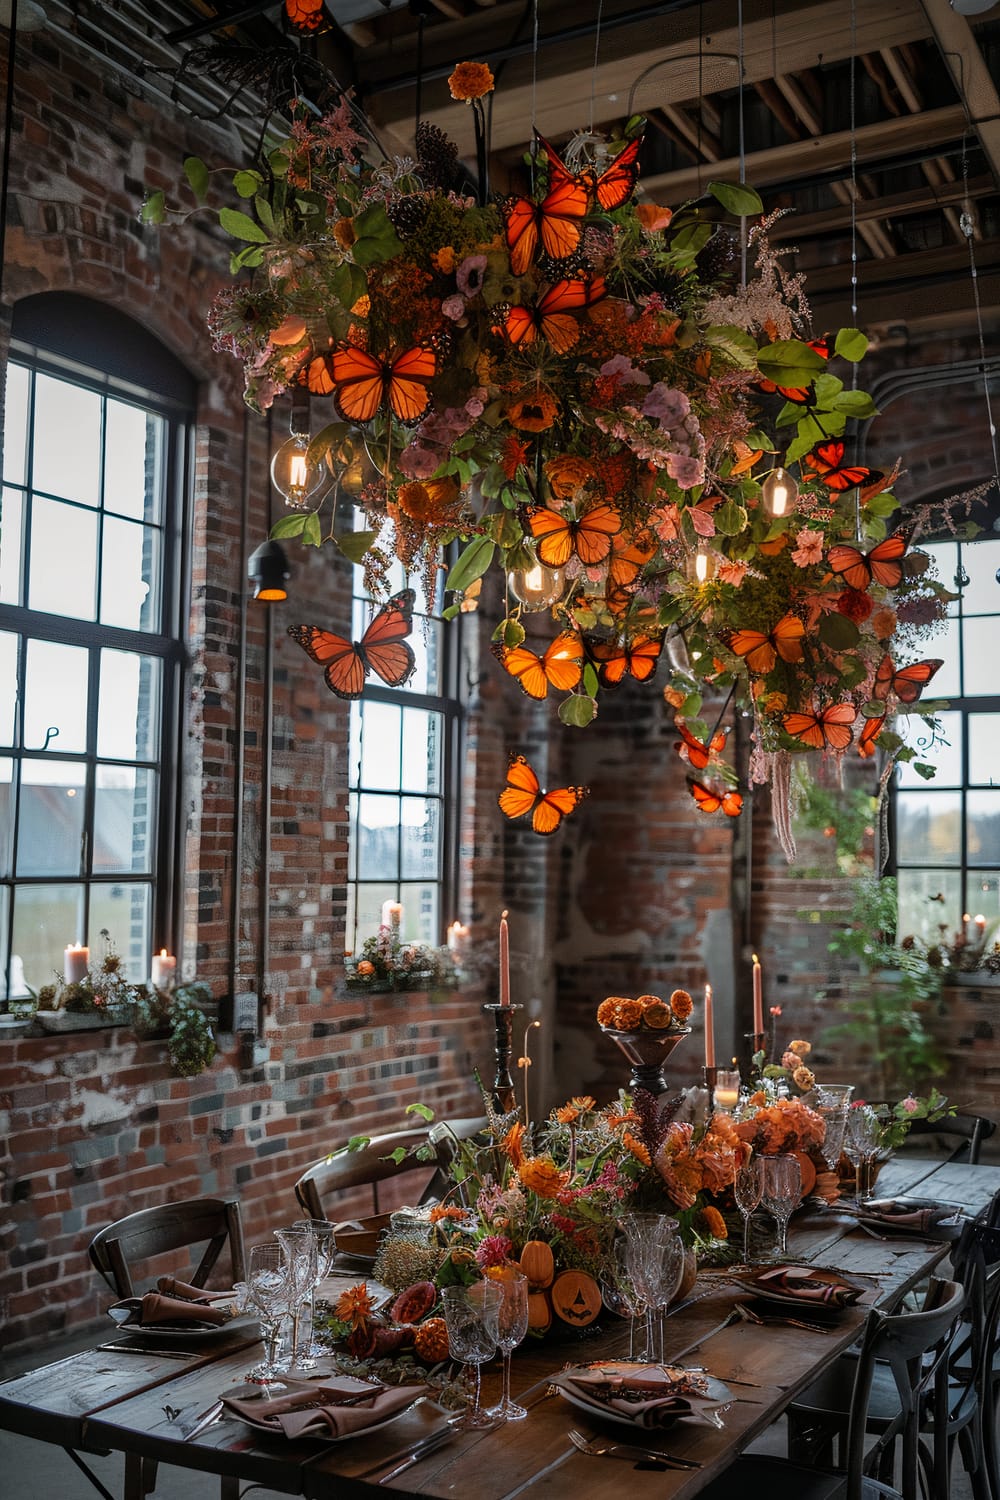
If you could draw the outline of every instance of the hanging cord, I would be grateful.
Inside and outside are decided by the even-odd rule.
[[[738,123],[739,181],[741,185],[745,183],[746,177],[745,120],[744,101],[744,74],[745,46],[743,0],[738,0]],[[747,283],[748,234],[747,219],[745,214],[740,221],[741,261],[741,288],[745,290]]]
[[[603,0],[598,0],[597,15],[592,72],[588,131],[592,134],[594,127],[594,121],[596,90],[603,9]]]
[[[852,326],[857,328],[859,297],[857,223],[856,203],[858,194],[857,181],[856,100],[856,58],[857,44],[856,21],[856,0],[851,0],[850,13],[849,117],[850,155],[850,288]],[[861,542],[861,510],[860,487],[854,490],[855,532],[855,542]],[[852,390],[857,390],[858,362],[851,362],[851,380]]]
[[[962,142],[961,165],[963,189],[963,204],[959,225],[967,243],[976,322],[979,356],[988,426],[988,431],[993,467],[993,480],[1000,493],[1000,457],[998,453],[996,426],[993,414],[984,333],[984,328],[975,249],[975,224],[969,192],[968,149],[971,125],[969,120]],[[963,60],[960,56],[958,62],[961,70]],[[966,98],[963,81],[962,99]]]
[[[418,25],[417,36],[415,99],[415,110],[414,131],[415,135],[421,121],[422,113],[422,92],[424,61],[424,34],[425,16],[421,11],[417,18]]]
[[[13,126],[14,84],[17,38],[18,0],[11,0],[6,78],[6,99],[4,113],[4,140],[2,162],[0,170],[0,304],[2,304],[5,263],[5,248],[8,208],[12,130]]]
[[[537,71],[539,47],[539,0],[532,0],[532,39],[531,62],[531,138],[529,150],[530,156],[530,179],[532,196],[536,189],[537,139],[536,131],[537,115],[536,111],[537,93]]]

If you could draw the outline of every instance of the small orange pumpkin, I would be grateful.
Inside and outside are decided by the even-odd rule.
[[[540,1289],[552,1285],[555,1273],[555,1263],[551,1247],[545,1241],[533,1240],[526,1243],[521,1253],[520,1264],[533,1289]]]
[[[445,1319],[441,1317],[430,1317],[417,1327],[414,1337],[414,1350],[417,1357],[427,1364],[433,1364],[447,1358],[449,1353],[449,1343]]]
[[[552,1307],[548,1293],[544,1290],[535,1290],[528,1293],[528,1317],[529,1329],[538,1333],[545,1333],[552,1324]]]
[[[602,1297],[600,1289],[594,1278],[585,1272],[577,1270],[564,1270],[555,1278],[551,1291],[553,1310],[561,1321],[572,1327],[583,1328],[594,1322],[602,1308]]]

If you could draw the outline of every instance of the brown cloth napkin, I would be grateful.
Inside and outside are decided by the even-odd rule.
[[[124,1298],[112,1305],[111,1312],[124,1310],[129,1314],[125,1319],[117,1318],[121,1327],[168,1327],[173,1324],[206,1328],[224,1325],[232,1315],[230,1307],[215,1307],[162,1295],[156,1292],[148,1292],[141,1297]]]
[[[192,1302],[209,1302],[230,1298],[234,1295],[231,1290],[217,1291],[213,1292],[190,1284],[171,1276],[159,1276],[156,1285],[158,1291],[164,1295],[183,1299]]]
[[[571,1389],[589,1402],[626,1417],[640,1427],[653,1428],[668,1425],[679,1418],[689,1416],[708,1398],[704,1382],[686,1372],[675,1372],[666,1367],[651,1366],[640,1373],[619,1375],[599,1370],[562,1371],[555,1382]]]
[[[864,1204],[862,1208],[863,1217],[876,1220],[883,1225],[915,1229],[919,1231],[926,1231],[946,1219],[954,1219],[954,1208],[921,1207],[917,1208],[890,1200],[881,1200],[874,1203]]]
[[[426,1386],[400,1386],[372,1392],[372,1399],[357,1405],[343,1405],[347,1401],[355,1401],[364,1390],[358,1381],[328,1381],[316,1385],[304,1384],[288,1395],[269,1401],[221,1398],[227,1410],[256,1426],[266,1426],[292,1440],[308,1433],[325,1437],[343,1437],[376,1425],[405,1409],[425,1393]]]
[[[861,1290],[843,1282],[821,1279],[809,1267],[780,1266],[754,1277],[754,1284],[761,1295],[773,1292],[808,1303],[819,1303],[842,1307],[856,1302],[861,1294]]]

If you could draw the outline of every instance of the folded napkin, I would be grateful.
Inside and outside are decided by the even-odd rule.
[[[122,1327],[168,1327],[172,1324],[205,1328],[223,1325],[232,1317],[232,1310],[228,1307],[216,1307],[163,1295],[157,1292],[149,1292],[140,1297],[125,1298],[112,1305],[111,1312]],[[126,1317],[118,1316],[123,1311]]]
[[[580,1367],[563,1370],[555,1379],[555,1384],[599,1407],[627,1418],[640,1427],[653,1428],[668,1425],[679,1418],[698,1414],[698,1407],[708,1400],[708,1388],[705,1379],[682,1369],[665,1366],[650,1366],[640,1372],[636,1370],[616,1372],[613,1366],[592,1368]]]
[[[862,1214],[864,1218],[877,1220],[884,1225],[926,1231],[947,1219],[954,1222],[955,1211],[953,1207],[916,1206],[892,1200],[881,1200],[862,1205]]]
[[[231,1298],[234,1293],[230,1290],[212,1292],[185,1282],[171,1276],[160,1276],[157,1280],[157,1290],[162,1294],[193,1302],[209,1302]]]
[[[842,1281],[827,1279],[829,1272],[821,1276],[811,1267],[780,1266],[753,1276],[753,1286],[762,1297],[771,1292],[806,1303],[818,1303],[838,1307],[846,1306],[857,1301],[861,1294],[861,1289]]]
[[[258,1399],[244,1400],[222,1396],[222,1401],[228,1411],[255,1426],[272,1428],[275,1433],[293,1439],[306,1435],[318,1435],[324,1437],[344,1437],[381,1423],[410,1406],[425,1393],[426,1386],[403,1386],[372,1390],[371,1398],[354,1405],[364,1393],[363,1383],[350,1379],[342,1381],[331,1380],[316,1384],[301,1384],[289,1395],[268,1401]]]

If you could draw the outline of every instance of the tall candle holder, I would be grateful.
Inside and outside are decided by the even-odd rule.
[[[754,1061],[756,1055],[765,1051],[766,1033],[762,1031],[744,1033],[744,1040],[748,1043],[749,1059],[746,1066],[745,1079],[748,1084],[752,1082],[754,1078],[758,1076]]]
[[[707,1113],[709,1117],[715,1112],[715,1090],[718,1080],[718,1067],[706,1065],[703,1068],[703,1085],[707,1093]]]
[[[676,1046],[691,1033],[691,1027],[685,1027],[660,1030],[623,1030],[602,1026],[601,1032],[612,1039],[630,1064],[631,1072],[629,1092],[634,1093],[639,1087],[656,1096],[668,1092],[668,1086],[662,1071],[664,1064]]]
[[[495,1075],[492,1087],[492,1099],[497,1113],[506,1114],[513,1110],[515,1105],[515,1087],[510,1072],[510,1061],[512,1053],[512,1035],[514,1014],[525,1009],[521,1004],[502,1004],[491,1002],[482,1005],[483,1014],[492,1014],[495,1028]]]

